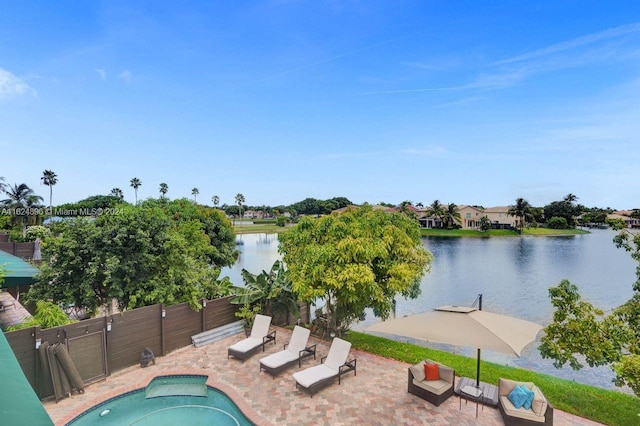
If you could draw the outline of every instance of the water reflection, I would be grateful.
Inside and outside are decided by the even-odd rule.
[[[625,251],[616,248],[612,241],[615,233],[609,230],[593,230],[591,234],[568,237],[466,238],[423,238],[424,246],[433,253],[434,259],[431,270],[421,281],[421,295],[414,300],[397,299],[396,316],[410,315],[445,305],[470,305],[479,293],[483,293],[483,308],[498,313],[514,316],[546,325],[552,320],[553,310],[548,295],[549,287],[555,286],[563,279],[567,279],[578,286],[583,297],[607,311],[623,303],[632,296],[632,285],[635,280],[635,263]],[[608,368],[587,368],[575,373],[569,368],[556,370],[550,361],[541,359],[536,344],[531,344],[519,359],[488,351],[482,359],[517,366],[602,387],[615,388],[611,383],[612,375]],[[244,244],[238,246],[241,252],[238,262],[231,268],[225,268],[222,275],[228,275],[234,284],[243,285],[240,272],[244,268],[255,274],[270,269],[274,261],[280,259],[277,236],[273,234],[246,234],[237,236]],[[353,329],[360,330],[379,320],[369,313],[364,322],[355,325]],[[474,357],[474,348],[453,348],[457,352]]]

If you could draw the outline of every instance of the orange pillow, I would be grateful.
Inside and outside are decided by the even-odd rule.
[[[425,363],[424,365],[425,373],[425,379],[426,381],[435,380],[439,380],[440,378],[439,373],[439,369],[437,364],[429,364]]]

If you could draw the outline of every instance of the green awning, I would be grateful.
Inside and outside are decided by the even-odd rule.
[[[22,370],[3,332],[0,330],[0,424],[13,425],[44,425],[48,426],[54,424],[35,392],[24,375]]]
[[[34,278],[39,272],[39,270],[20,258],[0,250],[0,265],[5,275],[4,280],[0,286],[4,288],[13,287],[24,285],[29,285],[34,283]]]

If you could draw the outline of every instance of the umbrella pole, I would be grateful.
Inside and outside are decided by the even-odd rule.
[[[479,388],[480,378],[480,364],[481,350],[479,347],[477,350],[477,374],[476,387]]]

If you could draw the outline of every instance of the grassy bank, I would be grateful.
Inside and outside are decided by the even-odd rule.
[[[548,375],[483,361],[481,361],[481,381],[497,385],[500,377],[523,381],[535,382],[542,390],[555,408],[585,418],[608,425],[624,426],[639,424],[640,400],[635,396],[561,379]],[[476,359],[384,338],[352,331],[344,338],[352,343],[353,347],[367,352],[413,364],[428,358],[454,368],[458,376],[476,378]]]
[[[502,237],[507,236],[519,236],[519,232],[508,230],[495,230],[483,231],[464,229],[454,229],[450,230],[446,229],[425,229],[421,229],[422,236],[451,237],[493,237],[498,236]],[[560,230],[545,228],[525,228],[522,233],[522,235],[538,236],[563,236],[572,235],[587,234],[590,232],[579,229],[568,229]]]

